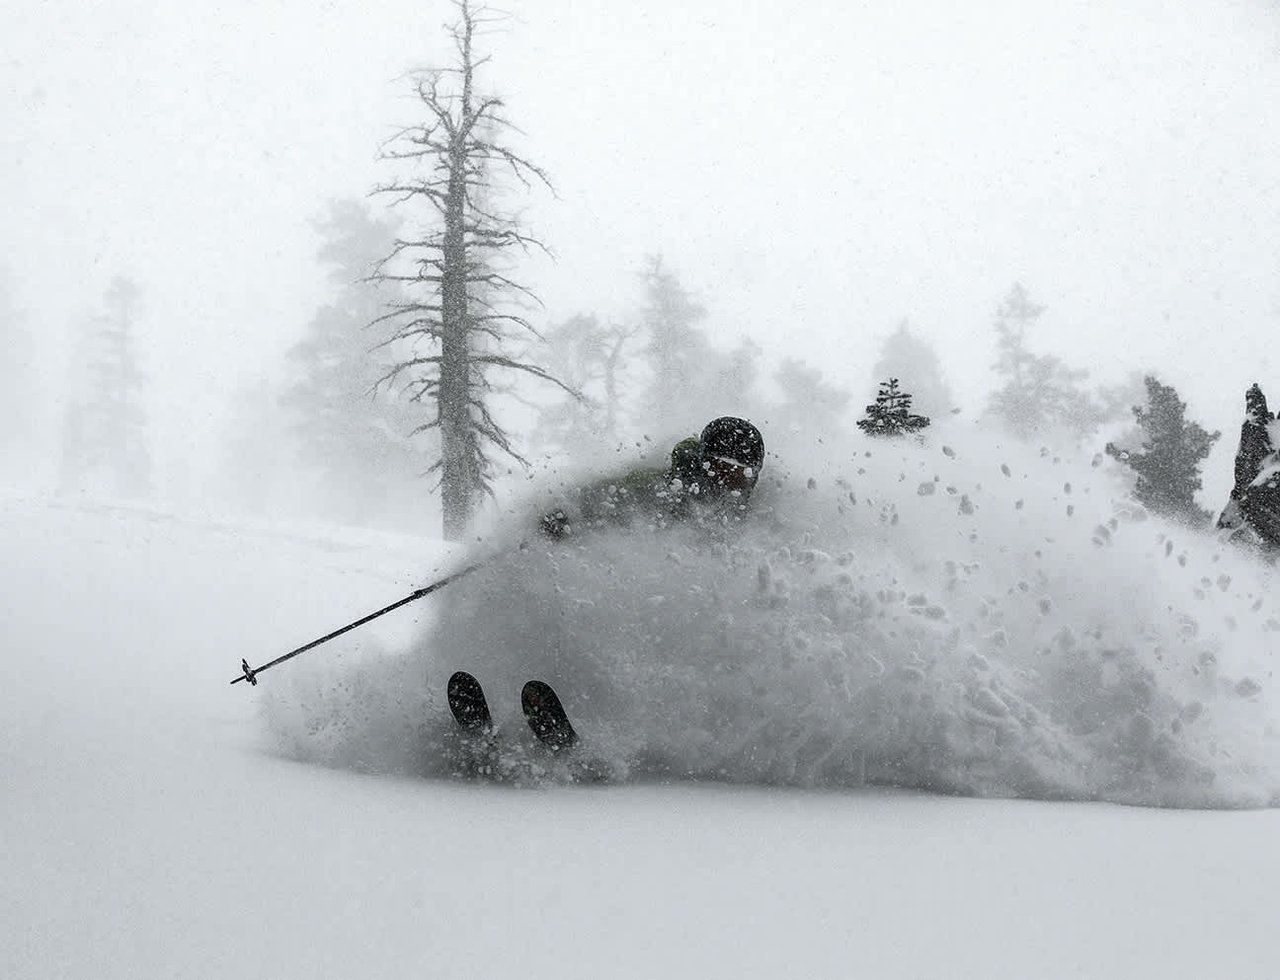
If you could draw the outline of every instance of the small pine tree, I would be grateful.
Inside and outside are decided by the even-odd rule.
[[[881,384],[874,404],[866,406],[866,417],[856,423],[867,435],[879,437],[893,437],[918,432],[930,424],[930,418],[911,412],[912,394],[898,390],[898,378],[892,378]]]
[[[1205,522],[1212,516],[1195,502],[1195,494],[1202,487],[1199,469],[1221,432],[1209,433],[1198,424],[1185,419],[1186,406],[1172,386],[1161,384],[1155,377],[1145,376],[1147,406],[1133,408],[1134,417],[1142,433],[1141,447],[1136,450],[1125,450],[1112,443],[1106,444],[1106,452],[1134,471],[1137,476],[1133,494],[1143,505],[1154,511],[1184,522],[1200,524]]]

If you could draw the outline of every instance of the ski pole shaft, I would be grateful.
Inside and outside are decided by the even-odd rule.
[[[256,687],[258,674],[339,636],[433,592],[481,567],[482,562],[466,567],[393,603],[291,651],[257,668],[250,668],[246,659],[242,659],[241,667],[242,673],[229,682],[233,684],[246,680]]]

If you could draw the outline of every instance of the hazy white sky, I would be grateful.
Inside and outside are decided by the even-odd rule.
[[[662,251],[711,309],[711,327],[728,344],[749,333],[772,355],[798,353],[862,394],[878,340],[904,315],[940,347],[952,381],[973,409],[994,355],[989,315],[1016,278],[1049,308],[1038,343],[1112,379],[1130,368],[1158,368],[1185,392],[1204,421],[1234,433],[1246,384],[1280,375],[1267,352],[1280,320],[1280,201],[1275,166],[1280,146],[1280,7],[1262,0],[1055,2],[818,2],[801,5],[721,0],[594,4],[514,0],[487,80],[506,96],[528,153],[553,175],[560,198],[535,197],[528,219],[559,255],[526,270],[556,320],[583,308],[625,317],[637,301],[636,272],[645,253]],[[18,298],[51,347],[76,312],[93,308],[113,274],[132,274],[146,289],[148,364],[161,398],[190,393],[158,426],[172,444],[185,425],[202,426],[244,371],[272,371],[322,297],[309,221],[331,196],[359,196],[390,172],[376,160],[377,143],[416,112],[400,74],[443,56],[447,2],[227,2],[197,7],[140,1],[5,3],[0,9],[0,184],[6,201],[0,258],[13,272]]]

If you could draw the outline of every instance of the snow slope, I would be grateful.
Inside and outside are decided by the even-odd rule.
[[[1266,977],[1275,974],[1270,902],[1280,882],[1276,811],[1157,810],[1099,804],[961,798],[813,778],[808,788],[656,780],[657,763],[629,784],[522,789],[408,774],[404,727],[386,716],[422,703],[419,735],[434,733],[442,708],[428,680],[400,690],[388,678],[438,677],[444,655],[422,648],[475,593],[426,601],[264,676],[258,689],[227,685],[242,654],[255,664],[407,592],[450,564],[438,544],[313,529],[255,528],[131,510],[0,498],[0,584],[0,977],[618,977],[691,976],[1046,977]],[[287,760],[308,722],[326,760],[328,768]],[[740,783],[806,782],[741,760],[729,777]],[[1224,696],[1201,711],[1227,730],[1236,704]],[[802,563],[773,562],[773,574],[794,582]],[[674,735],[668,751],[686,751],[691,743]],[[427,670],[404,668],[412,649]],[[311,712],[317,690],[329,714]],[[614,758],[643,769],[629,750]]]

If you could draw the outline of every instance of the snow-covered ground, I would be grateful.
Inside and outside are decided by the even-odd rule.
[[[1014,460],[1007,475],[937,447],[898,460],[865,459],[850,498],[833,473],[788,473],[772,502],[811,496],[736,546],[697,550],[674,538],[651,556],[606,537],[553,554],[537,546],[268,674],[257,689],[229,685],[242,655],[254,665],[404,594],[464,560],[435,543],[319,528],[268,528],[109,506],[0,498],[0,977],[842,977],[1274,977],[1278,953],[1270,926],[1280,873],[1269,707],[1267,579],[1245,561],[1178,538],[1147,521],[1107,523],[1108,505],[1043,461],[1056,501]],[[476,666],[504,723],[512,722],[512,679],[535,671],[555,681],[614,782],[498,786],[452,779],[426,751],[448,737],[441,685],[453,666]],[[711,635],[723,637],[719,673],[697,667]],[[654,644],[586,642],[650,629]]]

